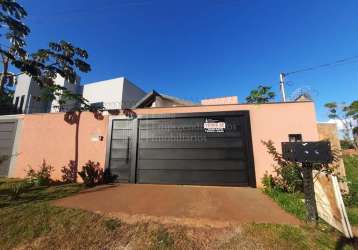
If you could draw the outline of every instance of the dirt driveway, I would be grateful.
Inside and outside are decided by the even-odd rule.
[[[198,186],[164,185],[122,184],[114,186],[91,190],[87,190],[77,195],[54,201],[55,205],[73,208],[79,208],[119,218],[127,222],[132,223],[145,220],[152,220],[164,223],[171,223],[188,224],[194,226],[210,226],[221,227],[249,222],[262,223],[291,224],[300,224],[299,220],[284,211],[275,203],[258,189],[239,187],[216,187]]]

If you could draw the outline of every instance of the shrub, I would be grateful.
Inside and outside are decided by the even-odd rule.
[[[266,173],[262,180],[262,183],[265,188],[274,188],[279,189],[286,192],[291,192],[303,191],[303,179],[301,174],[300,165],[297,163],[290,162],[285,160],[280,153],[278,153],[272,141],[267,141],[269,142],[261,141],[266,147],[268,152],[273,158],[277,165],[274,165],[274,176]]]
[[[71,160],[68,164],[67,166],[63,166],[61,170],[62,174],[62,181],[66,183],[76,183],[77,179],[77,166],[76,161]]]
[[[51,165],[47,164],[45,160],[44,159],[40,167],[37,171],[31,168],[31,166],[29,166],[29,168],[27,172],[27,176],[29,179],[30,183],[40,186],[48,186],[51,182],[51,175],[54,170],[54,169]]]
[[[89,161],[83,166],[82,171],[78,172],[84,183],[87,187],[92,187],[96,185],[102,184],[103,182],[104,173],[102,168],[100,168],[100,163],[98,162],[96,163],[92,161]]]
[[[272,175],[269,175],[267,171],[266,171],[261,181],[263,186],[265,190],[270,190],[275,187],[275,183]]]

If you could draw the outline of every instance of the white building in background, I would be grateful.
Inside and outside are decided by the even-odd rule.
[[[81,94],[84,98],[88,100],[90,104],[95,105],[102,106],[106,109],[117,109],[130,108],[147,94],[141,89],[123,77],[81,85],[79,79],[73,84],[66,81],[62,77],[58,76],[55,80],[55,84],[62,86],[76,94]],[[41,96],[43,91],[35,81],[25,74],[18,76],[17,83],[14,95],[14,105],[23,113],[44,113],[64,111],[69,110],[77,105],[75,102],[70,103],[66,103],[65,107],[59,110],[59,104],[57,99],[50,101],[43,100],[39,101],[34,98]]]
[[[44,113],[55,112],[59,111],[59,107],[58,98],[52,101],[40,100],[39,102],[37,97],[42,97],[43,91],[35,81],[30,77],[24,74],[21,75],[17,77],[17,82],[13,102],[16,107],[23,113]],[[55,84],[66,88],[74,93],[81,93],[81,87],[79,84],[79,78],[74,85],[70,83],[60,76],[55,79]],[[68,105],[76,105],[73,101],[72,103],[68,103]]]
[[[91,104],[96,105],[103,106],[106,110],[117,109],[121,109],[130,108],[146,95],[146,92],[145,92],[134,84],[125,78],[123,77],[113,79],[96,82],[83,85],[83,97],[88,100]]]

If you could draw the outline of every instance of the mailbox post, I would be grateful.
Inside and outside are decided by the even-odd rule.
[[[302,170],[304,191],[306,208],[308,213],[308,220],[315,222],[318,220],[318,215],[314,189],[313,177],[312,173],[313,169],[313,164],[331,163],[333,160],[330,143],[326,141],[320,141],[316,142],[282,142],[282,154],[284,159],[289,161],[294,162],[302,163]]]

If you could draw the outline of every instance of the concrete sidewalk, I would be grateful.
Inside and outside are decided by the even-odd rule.
[[[164,223],[189,224],[195,226],[209,226],[220,227],[237,224],[254,222],[259,223],[292,224],[301,224],[298,219],[284,211],[275,203],[258,189],[242,187],[221,187],[166,185],[122,184],[120,185],[90,190],[86,190],[77,195],[55,201],[54,204],[60,206],[74,208],[79,208],[112,216],[117,217],[129,223],[146,220],[152,220]]]

